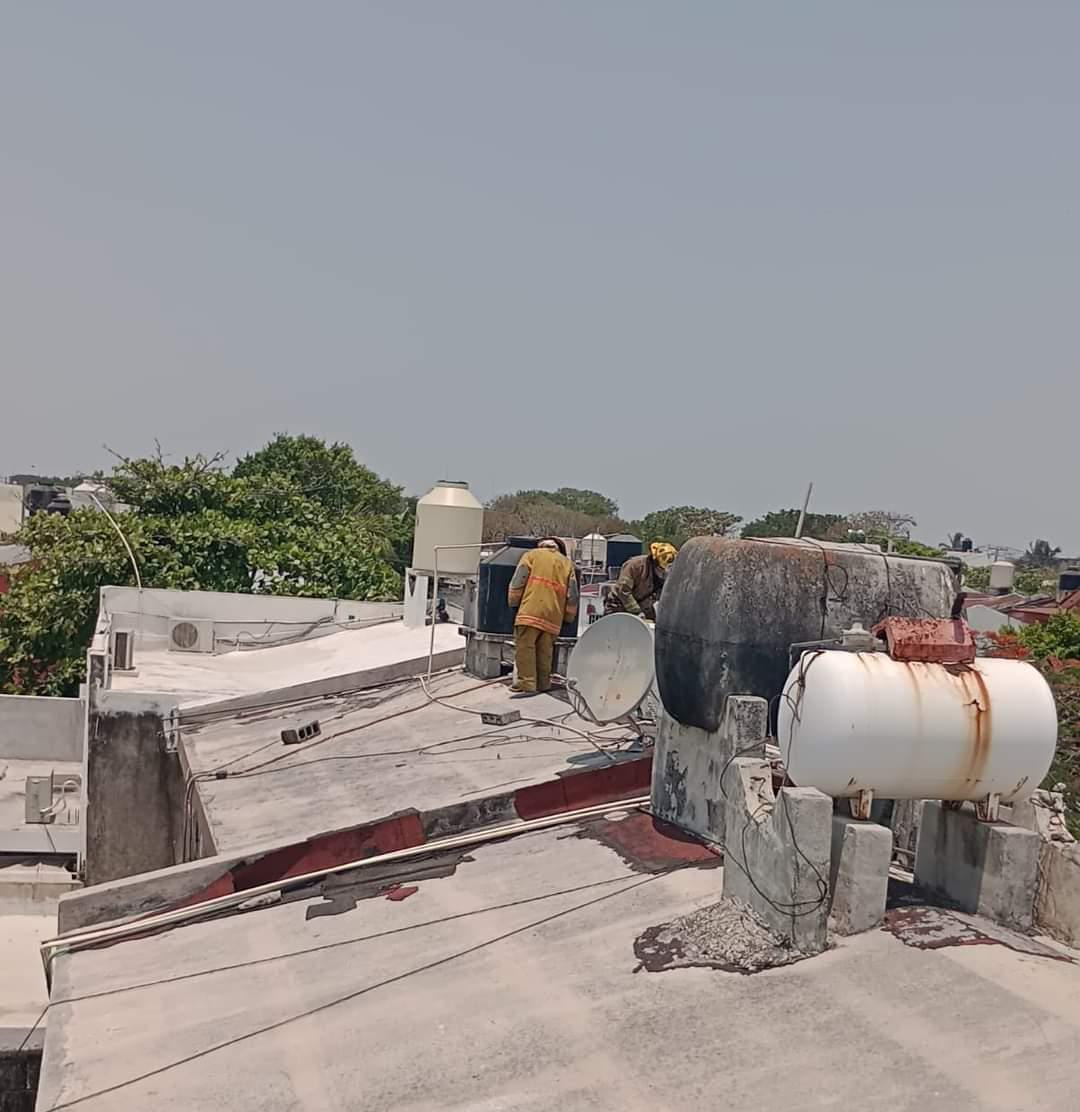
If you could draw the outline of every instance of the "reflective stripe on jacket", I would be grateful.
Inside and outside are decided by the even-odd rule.
[[[573,565],[570,560],[554,550],[538,548],[528,551],[521,559],[511,581],[508,593],[509,606],[516,607],[515,625],[533,626],[551,634],[558,635],[564,622],[571,621],[578,615],[578,587]]]

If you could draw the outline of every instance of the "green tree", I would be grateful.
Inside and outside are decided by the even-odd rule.
[[[728,512],[703,507],[679,506],[656,511],[649,514],[639,523],[633,523],[644,542],[665,541],[680,548],[689,538],[700,536],[721,536],[729,534],[741,520],[739,516]]]
[[[194,456],[170,465],[159,457],[119,461],[109,485],[133,509],[121,518],[121,527],[135,555],[144,585],[155,587],[373,599],[397,598],[401,581],[392,564],[402,515],[373,510],[390,504],[379,494],[365,502],[358,498],[353,512],[341,512],[281,471],[272,486],[259,474],[231,475],[224,471],[219,457]],[[83,676],[85,652],[94,627],[100,586],[133,584],[134,574],[122,543],[106,516],[94,510],[81,510],[66,516],[38,514],[26,521],[16,539],[31,549],[32,560],[12,571],[9,592],[0,598],[0,691],[33,694],[72,694]]]
[[[899,555],[914,556],[928,558],[939,558],[944,555],[943,550],[938,547],[930,546],[914,540],[903,538],[893,540],[893,552]],[[880,541],[883,551],[888,549],[888,541]]]
[[[331,511],[370,514],[400,514],[405,507],[401,488],[381,478],[373,471],[357,461],[352,448],[344,443],[327,444],[314,436],[278,433],[265,447],[238,460],[233,471],[233,478],[252,480],[253,486],[271,492],[278,490],[301,494]]]
[[[1019,594],[1031,596],[1054,590],[1054,577],[1050,568],[1050,575],[1047,568],[1018,568],[1014,578],[1013,589]]]
[[[555,499],[552,493],[536,490],[501,495],[489,501],[486,507],[484,526],[484,539],[495,541],[513,535],[581,537],[593,532],[616,533],[626,529],[626,523],[614,515],[597,516],[571,507]],[[574,492],[592,495],[596,492]],[[594,495],[599,499],[603,499],[603,495]],[[609,505],[615,505],[608,500],[604,501]]]
[[[988,565],[980,567],[965,567],[962,576],[964,588],[970,590],[984,590],[990,587],[990,569]]]
[[[767,513],[743,526],[740,534],[745,537],[793,537],[796,529],[800,513],[799,509],[787,509]],[[802,535],[821,540],[842,541],[847,539],[847,533],[850,527],[847,516],[836,514],[807,513]]]
[[[865,533],[869,541],[875,542],[886,541],[890,539],[909,539],[911,528],[917,523],[910,514],[885,510],[868,510],[849,515],[847,519],[849,529]]]

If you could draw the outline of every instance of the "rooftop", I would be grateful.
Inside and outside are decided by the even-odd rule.
[[[231,1109],[526,1109],[835,1108],[868,1093],[870,1105],[898,1110],[1062,1109],[1075,1105],[1075,1050],[1080,1034],[1080,970],[1056,948],[946,911],[920,921],[918,908],[896,908],[884,929],[848,938],[818,958],[748,976],[710,965],[722,870],[708,849],[632,810],[611,813],[426,859],[366,881],[362,871],[234,916],[200,919],[166,932],[56,957],[39,1109],[188,1110],[226,1105]]]
[[[574,771],[608,765],[626,754],[613,752],[634,740],[625,725],[603,730],[577,717],[562,700],[551,695],[512,701],[504,681],[481,681],[457,671],[434,676],[430,690],[440,701],[430,700],[416,678],[377,689],[231,712],[191,712],[182,719],[181,743],[189,777],[199,777],[194,786],[217,853],[232,853],[266,844],[294,841],[341,828],[375,822],[408,810],[419,812],[427,822],[451,821],[450,812],[471,801],[488,800],[489,810],[505,804],[519,786],[556,780]],[[321,733],[302,744],[284,746],[280,731],[317,720]],[[486,726],[479,717],[482,712],[513,712],[539,721]],[[214,779],[215,768],[227,773],[227,779]]]

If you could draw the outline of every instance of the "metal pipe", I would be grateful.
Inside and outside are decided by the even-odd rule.
[[[813,482],[811,481],[808,486],[802,509],[799,516],[794,536],[801,539],[807,511],[813,488]]]
[[[420,845],[365,858],[291,877],[284,878],[238,892],[208,900],[200,904],[142,917],[132,916],[104,928],[82,931],[43,941],[40,950],[47,978],[50,972],[51,963],[57,952],[72,952],[98,942],[115,941],[133,935],[139,936],[156,927],[182,923],[202,917],[211,912],[225,910],[292,886],[300,887],[338,873],[434,853],[447,849],[476,845],[585,818],[604,814],[610,811],[632,809],[649,802],[649,794],[603,803],[556,815],[497,826],[427,842]]]
[[[143,588],[139,569],[133,552],[125,536],[116,521],[94,492],[90,491],[90,496],[99,509],[106,517],[119,536],[130,560],[134,571],[138,590],[141,592]]]
[[[487,542],[480,542],[460,545],[439,545],[433,546],[434,564],[430,622],[431,629],[428,664],[426,678],[430,682],[432,674],[433,659],[435,650],[435,632],[439,574],[438,568],[439,556],[439,551],[482,549],[487,546]]]

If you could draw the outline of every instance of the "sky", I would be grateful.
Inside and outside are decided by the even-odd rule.
[[[1037,536],[1080,553],[1076,455],[1080,270],[1080,6],[1064,0],[729,2],[722,0],[461,0],[7,3],[0,31],[0,472],[64,473],[110,466],[109,452],[246,453],[280,430],[348,441],[365,463],[419,494],[440,477],[467,479],[482,498],[518,488],[581,486],[609,493],[631,518],[672,503],[712,506],[746,516],[799,503],[810,479],[818,512],[894,509],[916,516],[915,536],[935,544],[959,529],[980,543],[1022,546]]]

